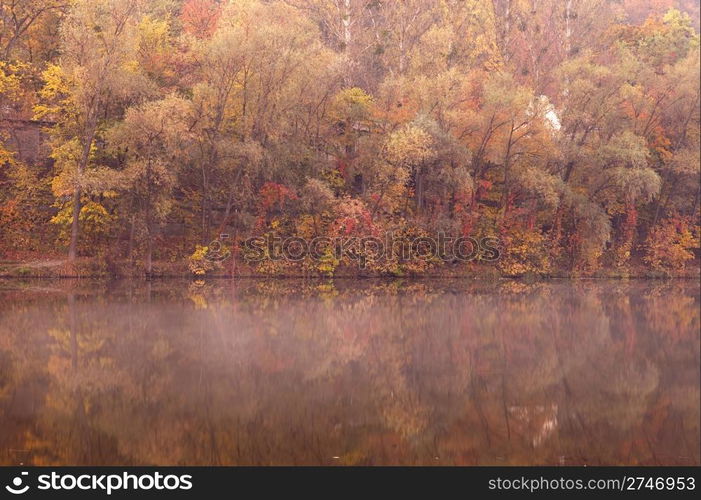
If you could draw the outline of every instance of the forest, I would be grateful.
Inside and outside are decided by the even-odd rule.
[[[698,275],[700,228],[700,130],[699,1],[691,0],[0,0],[0,275],[185,274],[339,275],[360,272],[351,260],[330,248],[293,262],[268,255],[251,261],[246,240],[255,237],[297,238],[378,237],[389,233],[408,242],[442,235],[499,241],[501,257],[493,263],[478,253],[469,263],[360,249],[367,275],[404,276],[446,273],[508,276],[599,275],[674,275],[692,270]]]

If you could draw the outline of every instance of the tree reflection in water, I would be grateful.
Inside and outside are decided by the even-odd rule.
[[[8,281],[0,285],[0,454],[3,464],[188,464],[699,464],[699,284],[695,282],[621,282],[477,283],[462,281],[240,281],[232,283],[140,282],[20,284]]]

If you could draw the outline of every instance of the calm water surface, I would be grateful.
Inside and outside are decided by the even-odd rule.
[[[57,281],[0,282],[0,464],[190,465],[219,464],[699,464],[700,412],[699,282],[689,281],[574,282],[477,284],[463,281],[246,281],[195,283],[177,281],[100,283]]]

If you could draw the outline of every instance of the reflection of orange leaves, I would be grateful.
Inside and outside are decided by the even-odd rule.
[[[47,365],[47,371],[51,374],[55,375],[58,379],[63,379],[67,376],[65,375],[70,372],[71,364],[70,360],[67,356],[55,355],[51,355],[48,360]]]
[[[33,466],[46,466],[65,465],[65,461],[63,462],[59,460],[53,455],[56,450],[55,443],[37,436],[31,431],[26,431],[23,435],[24,440],[22,446],[25,450],[31,450],[31,462],[28,462]]]
[[[669,399],[663,396],[655,404],[650,410],[649,415],[649,422],[647,426],[648,432],[653,435],[656,435],[660,432],[664,425],[665,420],[668,418],[670,403]]]
[[[699,329],[698,305],[693,298],[673,290],[665,290],[664,294],[648,298],[649,307],[645,308],[645,318],[651,330],[664,338],[664,342],[672,345],[679,342],[697,341],[696,333]]]
[[[475,431],[481,427],[477,422],[466,417],[455,421],[436,441],[437,452],[442,464],[459,465],[476,465],[480,463],[479,459],[478,450],[481,445],[481,438],[483,434]],[[472,408],[467,411],[472,413]]]
[[[253,358],[255,360],[254,364],[258,366],[267,374],[284,372],[292,368],[292,359],[288,356],[279,354],[272,349],[267,341],[263,339],[255,343]]]
[[[66,321],[67,308],[49,318],[12,301],[4,301],[0,341],[16,353],[9,390],[18,393],[49,384],[48,395],[39,394],[36,420],[11,424],[6,433],[36,464],[71,463],[89,458],[103,464],[125,456],[137,463],[244,464],[279,463],[318,464],[553,464],[563,455],[569,464],[585,459],[602,464],[683,460],[674,453],[682,440],[698,436],[697,362],[699,321],[697,287],[687,282],[665,283],[636,282],[560,284],[437,282],[340,282],[324,285],[293,280],[238,282],[235,292],[213,283],[199,289],[211,306],[193,317],[187,289],[156,288],[177,293],[186,308],[182,315],[159,300],[139,307],[132,329],[105,313],[121,315],[126,310],[99,302],[79,312],[82,327],[77,370],[71,369],[70,332],[58,328],[47,338],[45,324]],[[637,327],[638,341],[632,356],[643,364],[627,365],[620,332]],[[643,313],[635,323],[624,317],[630,307]],[[555,431],[556,416],[565,424],[574,414],[579,421]],[[99,339],[85,342],[86,332],[101,331]],[[566,403],[568,411],[558,415],[554,404]],[[562,376],[567,378],[572,394],[562,391]],[[116,367],[104,368],[107,354]],[[82,407],[85,420],[74,418]],[[167,328],[179,319],[181,328]],[[472,360],[481,363],[475,375]],[[673,334],[685,342],[668,341]],[[26,427],[36,434],[24,437]],[[697,453],[686,460],[698,462]]]
[[[414,395],[410,393],[397,393],[389,400],[385,404],[382,409],[382,414],[388,426],[395,432],[406,438],[410,438],[418,435],[424,432],[429,423],[429,410],[419,403]]]
[[[346,328],[342,330],[339,344],[337,350],[339,359],[345,362],[360,358],[366,351],[369,345],[370,337],[368,329],[357,332],[355,328]]]
[[[344,465],[354,465],[378,463],[392,463],[397,464],[406,462],[406,457],[413,452],[399,433],[388,430],[384,430],[380,432],[369,432],[365,433],[354,451],[342,456],[341,458]]]

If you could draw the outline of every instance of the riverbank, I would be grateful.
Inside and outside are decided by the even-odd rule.
[[[244,263],[238,263],[234,266],[229,265],[200,274],[192,272],[187,262],[154,262],[152,273],[148,276],[141,265],[136,265],[126,261],[112,261],[95,258],[80,258],[71,263],[66,259],[51,258],[47,259],[29,259],[20,261],[0,260],[0,278],[74,279],[117,278],[146,279],[177,278],[216,278],[220,279],[241,278],[371,278],[393,277],[418,278],[461,278],[491,280],[507,278],[520,279],[589,278],[612,279],[701,279],[701,268],[698,262],[694,262],[682,270],[672,271],[661,271],[633,265],[625,268],[604,268],[588,273],[565,270],[557,270],[546,273],[505,274],[496,265],[474,263],[454,265],[448,264],[422,272],[409,272],[402,275],[372,272],[360,269],[356,266],[340,267],[335,270],[333,276],[318,272],[302,272],[292,271],[262,272]]]

